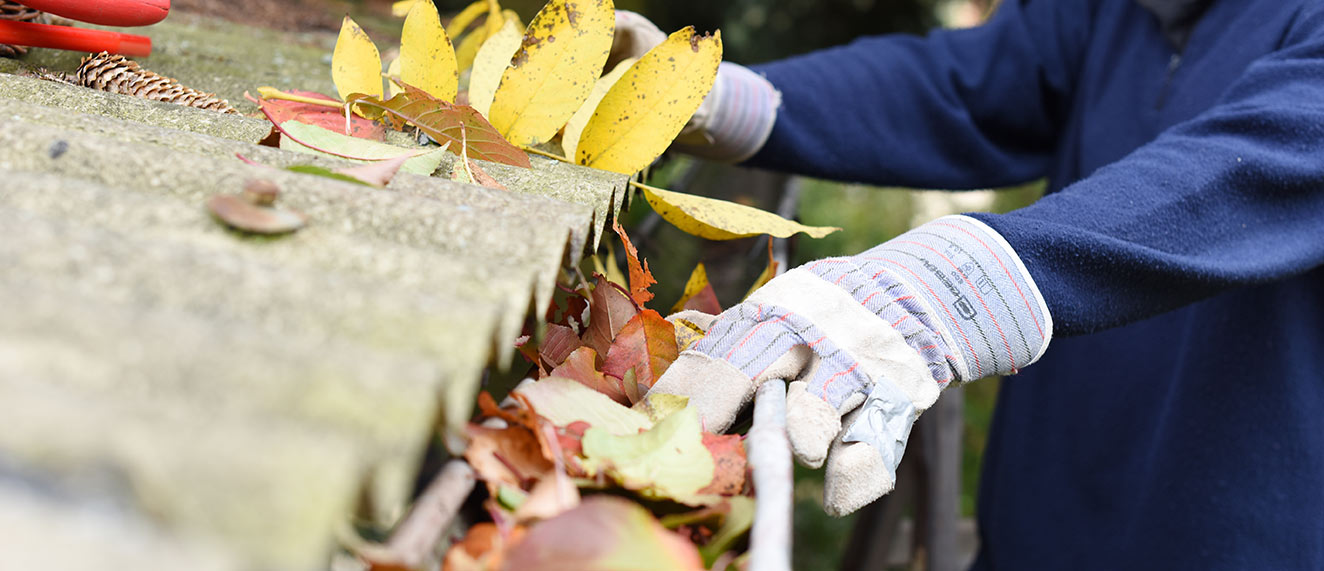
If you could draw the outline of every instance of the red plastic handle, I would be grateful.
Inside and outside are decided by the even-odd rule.
[[[19,3],[35,9],[71,19],[100,25],[129,27],[150,25],[161,21],[167,16],[170,8],[170,0],[19,0]]]
[[[152,47],[150,38],[142,36],[107,31],[19,22],[0,19],[0,44],[6,44],[90,52],[94,53],[103,51],[130,56],[150,56]]]

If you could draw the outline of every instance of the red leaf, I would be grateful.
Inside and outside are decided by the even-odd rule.
[[[608,351],[603,370],[608,377],[625,380],[629,371],[634,370],[634,381],[638,386],[638,394],[644,394],[678,356],[674,326],[652,310],[643,310],[622,328]]]
[[[566,326],[557,324],[549,324],[547,333],[541,344],[539,354],[546,363],[555,368],[562,364],[574,351],[582,346],[582,342],[572,329]]]
[[[638,313],[639,309],[624,289],[601,276],[596,276],[596,280],[589,304],[590,316],[588,327],[583,335],[583,341],[601,355],[606,355],[616,337],[626,323]]]
[[[700,291],[685,301],[682,309],[691,310],[695,310],[712,315],[716,315],[721,313],[722,309],[711,284],[709,283]]]
[[[345,117],[343,111],[322,106],[286,100],[268,99],[260,99],[258,103],[262,111],[276,125],[289,120],[295,120],[305,124],[314,125],[339,133],[345,133]],[[352,115],[350,122],[350,130],[348,134],[355,137],[379,141],[383,139],[385,134],[385,127],[373,121]],[[333,102],[339,104],[339,100],[319,93],[292,90],[287,93]]]
[[[528,168],[532,166],[527,154],[504,139],[496,129],[475,109],[466,105],[456,105],[436,98],[418,89],[406,86],[406,90],[385,101],[369,96],[359,94],[351,95],[348,100],[367,112],[383,114],[397,130],[407,124],[414,125],[439,143],[450,142],[449,151],[459,155],[465,147],[470,157],[483,160]]]
[[[744,490],[747,470],[747,458],[741,436],[737,434],[721,435],[705,432],[701,435],[703,444],[713,456],[715,467],[713,480],[709,485],[697,492],[700,494],[738,495]]]
[[[614,229],[622,240],[627,257],[627,263],[629,271],[629,283],[631,296],[635,302],[641,306],[653,298],[654,294],[648,291],[649,286],[658,283],[649,270],[646,261],[641,263],[637,251],[620,225],[614,222]]]
[[[567,378],[576,381],[604,394],[621,404],[629,406],[630,400],[618,382],[606,378],[603,372],[597,370],[597,354],[591,347],[579,347],[560,365],[550,373],[550,376]]]

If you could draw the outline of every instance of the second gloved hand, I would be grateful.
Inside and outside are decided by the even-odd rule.
[[[787,395],[787,430],[795,458],[809,467],[826,465],[824,509],[833,515],[845,515],[889,492],[913,422],[953,380],[971,380],[992,374],[1012,373],[1040,356],[1051,336],[1051,319],[1027,271],[997,233],[973,218],[954,216],[936,220],[858,256],[820,260],[778,276],[741,303],[707,323],[707,336],[682,354],[652,388],[651,392],[687,395],[710,431],[726,430],[763,380],[777,378],[791,381]]]

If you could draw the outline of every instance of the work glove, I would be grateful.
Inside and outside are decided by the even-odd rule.
[[[717,433],[728,428],[764,379],[787,379],[787,432],[796,461],[812,468],[826,464],[824,510],[835,516],[848,514],[890,491],[913,423],[949,384],[997,374],[1011,374],[1040,357],[1051,339],[1051,318],[1033,279],[1001,236],[977,219],[951,215],[931,222],[859,255],[815,261],[778,276],[737,305],[710,320],[692,314],[672,316],[706,328],[708,334],[678,357],[649,392],[686,395],[697,409],[706,429]]]
[[[761,149],[771,133],[781,95],[764,77],[738,64],[721,62],[713,87],[677,138],[673,150],[716,161],[735,163],[748,159]],[[667,34],[646,18],[634,12],[617,10],[613,44],[606,65],[607,71],[628,58],[639,58],[667,38]]]

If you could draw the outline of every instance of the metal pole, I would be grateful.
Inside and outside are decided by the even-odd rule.
[[[749,571],[791,571],[793,475],[789,442],[786,431],[786,384],[783,380],[771,379],[760,384],[756,392],[753,424],[748,433],[747,444],[757,500],[756,512],[751,532]]]

